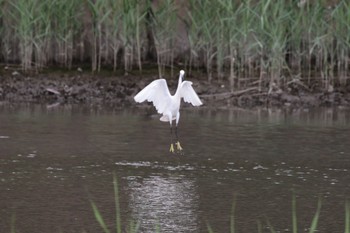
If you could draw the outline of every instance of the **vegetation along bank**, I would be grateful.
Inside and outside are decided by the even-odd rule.
[[[159,77],[165,77],[169,80],[174,78],[180,69],[186,69],[188,78],[193,79],[200,94],[206,103],[219,102],[224,106],[228,105],[251,106],[261,105],[294,106],[349,106],[350,102],[349,94],[350,86],[349,76],[350,32],[350,4],[347,0],[331,1],[304,1],[281,0],[256,1],[252,0],[240,1],[225,0],[215,1],[206,0],[174,1],[170,0],[144,1],[135,0],[127,1],[92,0],[82,2],[77,0],[54,0],[48,1],[2,0],[0,11],[0,60],[2,64],[0,85],[0,100],[5,101],[45,101],[55,99],[65,102],[109,102],[126,104],[130,102],[129,96],[137,92],[145,81]],[[48,74],[51,67],[69,71],[66,75]],[[103,73],[105,69],[110,72],[107,79]],[[114,86],[114,93],[105,90]],[[76,71],[78,67],[84,67],[83,72]]]

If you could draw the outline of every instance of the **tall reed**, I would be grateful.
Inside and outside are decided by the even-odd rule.
[[[106,21],[112,11],[109,6],[107,1],[103,0],[87,0],[88,4],[92,17],[91,27],[92,31],[92,49],[91,62],[92,71],[100,71],[103,51],[108,51],[106,41],[108,45],[108,40],[105,40],[106,36],[103,35],[108,33],[110,28],[106,28]]]
[[[137,0],[122,0],[122,14],[121,18],[122,22],[120,37],[122,42],[124,57],[124,70],[126,75],[131,70],[134,62],[134,57],[136,57],[137,62],[139,70],[142,71],[142,58],[141,49],[143,41],[141,41],[142,35],[144,20],[146,13],[144,10],[145,8],[144,4],[142,4]]]
[[[160,2],[157,6],[153,7],[152,28],[153,35],[155,43],[155,47],[157,55],[158,74],[160,78],[164,75],[166,67],[170,67],[173,72],[173,67],[175,47],[175,43],[177,39],[177,35],[176,31],[177,25],[176,8],[174,0],[165,0]]]
[[[36,13],[36,9],[37,1],[16,0],[18,1],[11,1],[9,2],[11,6],[9,9],[9,13],[12,21],[16,24],[12,26],[15,28],[15,38],[18,39],[19,43],[20,56],[23,69],[26,70],[30,69],[32,66],[33,49],[34,37],[35,37],[34,33],[35,25],[34,25],[37,20],[38,16]]]
[[[110,2],[111,6],[111,13],[108,21],[106,22],[108,23],[107,27],[111,29],[111,33],[109,35],[110,38],[108,38],[110,42],[109,44],[112,54],[113,65],[113,69],[114,73],[117,69],[118,61],[118,53],[122,43],[121,44],[120,34],[122,29],[121,25],[122,15],[122,11],[120,10],[122,7],[122,2],[120,1],[112,1]],[[108,46],[107,49],[109,49]]]
[[[199,59],[199,64],[205,66],[208,77],[209,83],[212,79],[213,71],[213,63],[217,52],[215,50],[215,38],[218,32],[218,15],[216,11],[217,10],[215,2],[208,0],[199,1],[191,0],[190,3],[189,17],[191,21],[190,31],[189,36],[190,36],[191,50],[191,54],[195,54],[197,59]],[[203,59],[200,58],[203,57]]]
[[[51,27],[55,30],[52,30],[52,39],[51,43],[52,46],[49,58],[58,64],[68,68],[69,70],[72,66],[72,64],[75,53],[74,52],[75,48],[74,39],[77,35],[77,31],[81,30],[81,24],[78,19],[82,16],[79,9],[79,5],[76,1],[66,0],[53,0],[51,7]]]
[[[348,79],[349,73],[349,64],[350,58],[349,56],[350,48],[350,3],[347,1],[341,1],[334,9],[332,12],[332,19],[334,20],[333,31],[334,39],[336,42],[336,47],[335,52],[338,59],[337,64],[335,66],[338,72],[337,75],[339,79],[339,83],[343,85],[346,84],[346,80]]]
[[[281,0],[273,1],[269,0],[267,1],[260,1],[259,4],[254,7],[254,9],[257,19],[256,17],[255,37],[259,46],[259,54],[261,63],[260,65],[260,69],[267,73],[270,78],[269,82],[271,87],[273,83],[279,85],[281,81],[282,75],[282,70],[285,65],[283,57],[284,57],[284,50],[286,46],[287,40],[286,32],[287,28],[287,22],[289,13],[285,5],[285,1]]]

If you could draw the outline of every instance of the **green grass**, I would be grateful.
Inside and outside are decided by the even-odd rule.
[[[113,186],[114,194],[115,214],[115,230],[110,230],[105,221],[96,203],[92,200],[90,200],[90,202],[94,216],[96,220],[102,229],[104,233],[112,233],[110,232],[120,233],[124,232],[123,227],[121,221],[121,217],[119,200],[119,196],[118,183],[116,175],[114,173],[113,178]],[[135,223],[132,219],[129,223],[129,228],[124,227],[129,230],[127,232],[131,233],[138,232],[139,227],[139,223]]]
[[[119,194],[118,181],[116,176],[114,173],[113,178],[114,204],[115,206],[115,224],[114,229],[108,226],[97,203],[90,199],[90,204],[92,209],[92,213],[96,221],[104,233],[123,233],[121,232],[135,233],[140,232],[141,223],[131,220],[127,223],[122,223],[121,218],[121,212],[119,200]],[[292,233],[298,233],[300,229],[308,229],[308,233],[313,233],[317,232],[317,228],[320,221],[322,221],[321,214],[322,201],[319,197],[317,204],[315,213],[309,226],[302,226],[298,225],[297,203],[295,193],[293,193],[291,204],[292,210],[292,214],[291,218],[292,222],[290,227],[285,225],[285,228],[292,229]],[[235,224],[236,216],[237,195],[234,195],[231,209],[229,229],[230,233],[243,232],[245,231]],[[279,232],[273,225],[267,215],[263,220],[259,219],[256,221],[257,225],[257,232],[260,233],[268,231],[272,233]],[[344,233],[350,233],[350,205],[349,201],[345,201],[345,209]],[[15,225],[17,221],[15,213],[11,214],[10,227],[10,233],[17,233]],[[206,222],[208,233],[213,233],[218,232],[210,225],[210,221]],[[161,225],[157,224],[155,227],[155,232],[161,232]]]
[[[350,33],[350,5],[347,0],[341,0],[329,7],[326,1],[309,1],[301,6],[298,1],[284,0],[270,0],[264,1],[246,0],[242,1],[222,0],[217,1],[203,0],[189,0],[185,5],[173,0],[165,0],[155,4],[150,1],[102,0],[69,1],[65,0],[30,1],[22,0],[0,0],[0,23],[0,61],[8,63],[20,63],[24,71],[35,69],[39,71],[50,65],[57,65],[70,69],[73,63],[79,64],[89,60],[92,71],[97,72],[103,67],[113,67],[114,72],[119,68],[127,74],[134,69],[142,70],[143,64],[157,63],[159,76],[163,75],[166,69],[173,71],[176,66],[186,67],[190,74],[192,69],[205,70],[208,81],[215,79],[230,79],[231,90],[244,87],[257,82],[261,91],[262,87],[274,85],[282,86],[293,78],[300,77],[309,85],[315,80],[319,82],[326,88],[330,85],[345,85],[349,75]],[[321,72],[315,79],[314,71]],[[149,54],[154,52],[155,60]]]
[[[310,225],[308,229],[309,229],[308,233],[313,233],[317,231],[317,229],[320,217],[322,202],[320,198],[319,197],[317,205],[317,208]],[[297,211],[296,210],[296,199],[295,194],[293,194],[292,199],[292,232],[294,233],[298,233]],[[272,223],[270,221],[268,217],[265,217],[265,226],[259,219],[257,222],[257,231],[258,233],[262,232],[264,228],[268,229],[268,231],[272,233],[276,233],[277,231],[274,227]],[[235,195],[233,202],[231,211],[230,224],[230,233],[232,233],[236,232],[235,221],[236,198],[236,196]],[[349,232],[350,230],[350,225],[349,227],[350,219],[350,206],[348,202],[346,202],[345,207],[345,233]],[[207,224],[207,228],[209,233],[213,233],[215,232],[208,222]]]

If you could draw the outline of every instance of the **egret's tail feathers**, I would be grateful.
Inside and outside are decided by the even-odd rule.
[[[166,122],[169,121],[168,117],[166,116],[162,116],[160,119],[160,121]]]
[[[160,119],[160,121],[165,122],[169,122],[169,117],[165,115],[163,115]],[[175,117],[174,116],[172,120],[175,120],[177,118]]]

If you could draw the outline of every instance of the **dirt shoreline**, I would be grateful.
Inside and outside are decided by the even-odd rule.
[[[136,105],[132,97],[151,81],[157,78],[156,75],[110,76],[105,77],[82,73],[70,74],[42,74],[30,76],[21,74],[16,72],[16,73],[0,75],[0,101],[3,103],[35,103],[51,105],[60,104],[87,104],[93,106],[103,105],[115,107],[124,107]],[[229,84],[225,81],[221,82],[213,82],[209,85],[207,81],[190,77],[195,89],[203,101],[205,106],[212,107],[231,107],[252,108],[261,106],[268,107],[293,108],[336,107],[350,107],[350,86],[339,89],[335,88],[330,91],[310,90],[297,85],[290,85],[283,89],[279,89],[271,90],[269,94],[267,89],[259,92],[257,87],[250,87],[244,88],[230,92],[228,88]],[[168,79],[168,83],[172,92],[176,88],[177,82],[176,78]]]

